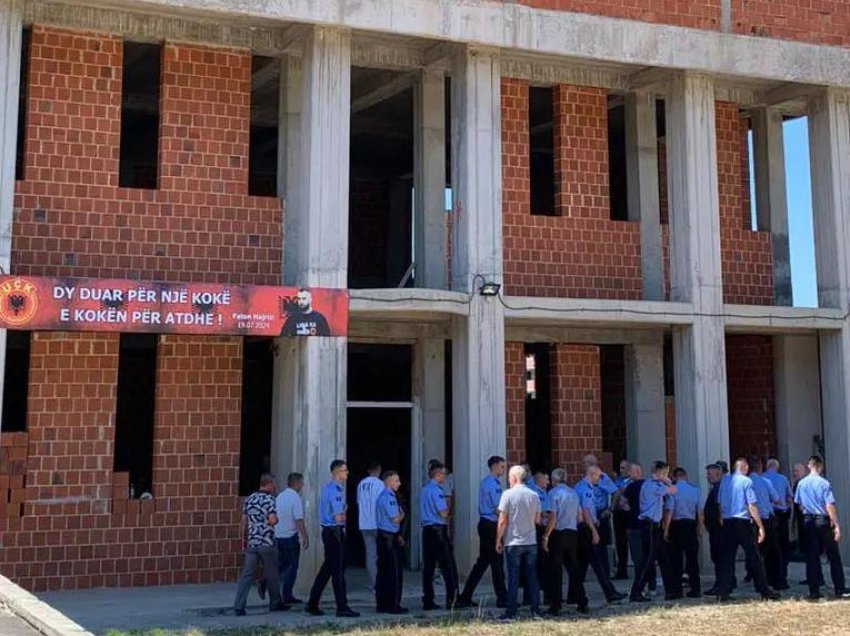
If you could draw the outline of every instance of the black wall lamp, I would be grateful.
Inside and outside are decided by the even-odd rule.
[[[479,289],[479,294],[482,296],[498,296],[501,286],[500,284],[492,282],[484,282]]]

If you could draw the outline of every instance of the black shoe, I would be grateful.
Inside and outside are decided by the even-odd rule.
[[[683,599],[683,594],[679,593],[675,593],[673,594],[665,594],[665,601],[675,601]]]
[[[850,598],[850,591],[846,590],[835,590],[834,594],[836,599],[846,599]]]
[[[781,594],[773,590],[769,590],[761,594],[762,600],[767,601],[777,601],[781,599]]]
[[[464,599],[459,599],[455,602],[454,607],[456,609],[464,609],[471,608],[476,605],[470,600]]]
[[[545,614],[549,617],[559,617],[561,614],[561,609],[551,608]]]
[[[721,602],[732,602],[736,600],[735,597],[734,597],[729,594],[721,594],[717,599]]]
[[[719,592],[718,586],[714,586],[705,592],[706,597],[707,596],[717,596]]]
[[[438,604],[434,603],[430,603],[426,604],[423,604],[422,610],[426,611],[431,611],[440,610],[441,608]]]
[[[261,600],[265,600],[266,596],[267,587],[267,583],[265,579],[258,581],[257,588],[258,594]]]
[[[399,606],[399,607],[394,608],[386,611],[385,613],[392,615],[402,615],[410,613],[407,608]]]
[[[504,613],[498,617],[497,621],[504,623],[513,622],[517,620],[517,614],[512,614]]]
[[[823,599],[824,598],[822,594],[818,592],[818,593],[808,595],[807,600],[812,601],[818,601]]]
[[[620,592],[616,592],[610,596],[606,598],[606,602],[610,604],[618,602],[626,599],[628,595]]]
[[[278,604],[270,606],[269,611],[274,612],[287,611],[291,609],[290,605],[282,603],[278,603]]]
[[[685,595],[689,598],[700,598],[703,596],[702,595],[701,591],[697,590],[693,590],[689,592]]]
[[[292,598],[286,599],[282,599],[282,603],[290,605],[300,604],[304,603],[304,601],[300,599],[296,598]]]
[[[242,609],[235,609],[234,611],[234,615],[237,616],[246,616],[246,610]]]
[[[316,616],[323,616],[325,613],[318,607],[309,605],[305,608],[305,612],[311,615]]]
[[[336,617],[345,618],[353,618],[360,617],[360,613],[355,611],[350,608],[346,608],[336,611]]]
[[[790,586],[786,583],[781,583],[774,586],[772,587],[776,590],[780,591],[784,591],[790,589]]]
[[[585,614],[585,615],[590,613],[590,609],[587,603],[577,606],[577,612],[581,614]]]
[[[644,603],[649,602],[652,600],[651,599],[645,596],[641,595],[636,595],[638,596],[630,596],[629,598],[629,602],[632,603]]]

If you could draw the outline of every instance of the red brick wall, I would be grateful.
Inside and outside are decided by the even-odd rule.
[[[729,418],[730,456],[757,454],[765,457],[776,455],[777,447],[774,398],[772,341],[771,336],[740,335],[726,335],[727,382]]]
[[[528,83],[521,80],[502,78],[503,201],[504,273],[506,293],[513,295],[590,298],[639,299],[641,295],[639,224],[611,221],[608,188],[607,104],[605,90],[563,85],[554,88],[554,133],[556,188],[556,217],[532,216],[530,210],[528,103]]]
[[[164,46],[161,105],[159,190],[118,188],[118,160],[121,108],[122,43],[120,38],[34,26],[32,37],[27,115],[26,180],[17,182],[13,231],[12,272],[31,275],[125,277],[160,280],[277,284],[281,277],[281,212],[279,199],[247,197],[248,136],[250,99],[250,55],[246,51],[173,44]]]
[[[505,346],[506,421],[507,433],[507,462],[512,465],[525,461],[525,370],[524,347],[522,343],[507,342]]]
[[[850,46],[850,3],[843,0],[733,0],[732,5],[733,30],[737,33],[762,37],[776,38],[837,46]]]
[[[619,18],[713,30],[718,30],[720,21],[720,0],[705,0],[684,2],[678,0],[516,0],[518,4],[522,4],[537,8],[577,12]]]
[[[11,491],[22,481],[23,517],[20,506],[5,506],[0,522],[0,566],[5,574],[30,590],[211,582],[232,579],[238,562],[240,529],[239,500],[237,496],[240,416],[241,339],[164,336],[159,344],[154,445],[153,501],[128,500],[127,474],[113,474],[114,430],[119,339],[117,335],[40,333],[33,334],[30,373],[28,432],[2,434],[3,450],[19,438],[28,439],[25,475],[8,477]]]
[[[552,415],[553,459],[555,464],[565,468],[571,479],[579,477],[582,471],[582,457],[589,453],[600,453],[602,449],[602,420],[599,346],[559,344],[554,351],[552,383]]]

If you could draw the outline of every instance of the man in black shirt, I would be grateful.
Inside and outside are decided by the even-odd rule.
[[[642,562],[642,555],[643,547],[638,517],[640,510],[640,492],[644,482],[641,465],[633,462],[630,469],[630,482],[624,490],[623,499],[625,499],[628,515],[626,522],[626,530],[628,538],[629,550],[632,560],[636,564]],[[657,575],[654,562],[653,562],[648,578],[648,588],[652,594],[657,591]]]
[[[714,597],[718,592],[717,586],[720,579],[720,570],[722,562],[721,553],[721,540],[722,528],[718,496],[720,483],[723,473],[723,468],[719,463],[706,465],[706,474],[710,489],[704,505],[704,524],[709,536],[710,556],[714,566],[715,578],[714,586],[706,594]]]
[[[291,309],[281,331],[280,336],[330,336],[330,329],[324,315],[312,309],[312,295],[308,289],[302,288],[297,292],[295,307]]]

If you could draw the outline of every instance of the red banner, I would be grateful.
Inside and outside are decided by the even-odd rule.
[[[30,330],[169,333],[190,334],[279,336],[346,336],[348,322],[348,294],[346,290],[333,289],[207,284],[154,283],[114,279],[69,279],[3,275],[0,279],[0,328]]]

